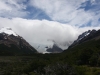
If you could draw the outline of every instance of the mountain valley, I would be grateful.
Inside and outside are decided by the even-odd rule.
[[[0,33],[0,56],[0,74],[3,75],[99,75],[100,73],[100,30],[90,30],[85,32],[80,35],[79,35],[78,39],[74,41],[72,45],[66,50],[65,49],[62,53],[62,49],[61,51],[60,49],[61,53],[55,53],[60,50],[55,46],[57,45],[54,45],[53,49],[46,49],[51,53],[40,54],[42,53],[37,53],[37,51],[32,47],[21,37],[17,35],[17,36],[12,35],[14,34],[9,35],[5,33]],[[9,50],[11,54],[7,54],[10,53],[6,50]],[[8,52],[6,54],[5,56],[4,52]],[[33,53],[33,54],[30,53],[34,52]],[[47,46],[46,48],[48,48]],[[26,54],[23,54],[24,53]]]

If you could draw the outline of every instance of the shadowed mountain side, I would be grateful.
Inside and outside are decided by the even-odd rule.
[[[18,35],[16,34],[15,36],[14,33],[12,35],[11,32],[14,32],[12,30],[6,29],[5,30],[5,31],[0,33],[0,55],[17,55],[30,54],[38,52],[28,43],[28,42]],[[10,34],[7,34],[6,31],[9,32],[10,32]],[[3,29],[4,31],[4,28]]]
[[[87,31],[83,33],[80,35],[79,36],[77,40],[75,40],[71,46],[68,47],[71,48],[77,45],[82,43],[93,39],[96,40],[100,39],[100,30],[95,31],[97,30],[90,30],[88,31]]]
[[[52,53],[60,53],[64,51],[60,48],[55,44],[54,44],[52,48],[47,48],[47,50],[45,51]]]

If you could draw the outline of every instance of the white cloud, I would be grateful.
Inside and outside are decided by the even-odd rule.
[[[43,48],[39,50],[41,51],[39,52],[44,51],[43,46],[48,46],[52,46],[53,44],[54,43],[50,40],[54,40],[59,46],[60,47],[63,49],[67,48],[76,38],[77,40],[78,35],[85,31],[89,29],[94,29],[94,27],[78,28],[72,26],[67,24],[63,24],[58,22],[43,20],[42,21],[38,20],[31,20],[19,18],[8,19],[6,18],[0,18],[0,28],[3,27],[10,27],[17,33],[26,39],[32,46],[36,48],[39,47],[36,45],[42,45],[42,46],[41,48]]]
[[[11,7],[9,7],[2,1],[0,1],[0,10],[11,10]]]
[[[41,9],[44,11],[48,14],[50,18],[56,21],[62,22],[66,22],[72,25],[79,26],[86,25],[87,27],[89,21],[90,22],[91,20],[91,26],[96,26],[97,24],[100,25],[98,22],[98,20],[100,16],[100,15],[97,15],[95,11],[91,11],[91,10],[86,11],[83,9],[78,9],[83,5],[81,4],[85,2],[89,0],[41,0],[43,1],[39,0],[30,0],[30,3],[31,5]],[[91,4],[95,2],[95,0],[91,0]],[[90,9],[94,10],[91,8],[90,8]],[[98,1],[97,3],[99,3]],[[96,9],[98,9],[97,7]]]
[[[3,17],[11,18],[14,17],[25,17],[28,13],[28,11],[22,11],[27,8],[25,7],[28,6],[22,3],[26,0],[20,0],[22,1],[18,0],[0,0],[0,16]]]
[[[44,11],[51,19],[55,21],[62,22],[75,26],[79,26],[78,27],[83,25],[86,26],[88,25],[91,20],[91,26],[97,26],[97,25],[99,26],[100,24],[98,20],[100,16],[99,12],[100,13],[99,9],[98,11],[100,3],[100,2],[96,0],[92,0],[90,1],[92,5],[93,4],[99,6],[94,8],[96,9],[89,8],[91,9],[87,11],[84,10],[84,7],[83,9],[79,9],[82,5],[82,3],[86,2],[87,1],[89,0],[28,0],[30,1],[24,0],[0,0],[0,15],[1,17],[5,17],[10,18],[19,17],[23,18],[31,16],[28,14],[32,13],[32,9],[30,13],[30,9],[25,10],[26,8],[30,6],[30,5],[40,9]],[[27,2],[25,5],[24,2]],[[85,5],[83,5],[83,6],[87,6]],[[34,9],[33,10],[34,12]]]
[[[39,44],[51,46],[50,45],[52,46],[53,42],[50,40],[54,40],[59,46],[63,48],[63,49],[68,47],[73,41],[74,40],[77,38],[78,33],[76,29],[77,28],[75,28],[71,26],[66,24],[62,24],[57,22],[44,20],[40,21],[41,20],[30,20],[19,18],[8,19],[4,18],[0,18],[0,28],[3,27],[7,27],[5,26],[10,27],[15,31],[15,32],[22,36],[33,46],[37,45],[36,44],[40,45]]]
[[[64,22],[68,21],[66,22],[70,21],[77,16],[78,16],[77,12],[79,11],[77,9],[80,7],[81,3],[87,1],[85,0],[41,0],[43,1],[39,0],[31,0],[30,4],[31,2],[31,6],[32,5],[37,7],[45,11],[50,17],[51,18],[54,20],[61,21],[66,21]]]

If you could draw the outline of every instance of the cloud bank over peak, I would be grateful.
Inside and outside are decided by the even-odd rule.
[[[5,27],[11,27],[13,30],[14,31],[18,34],[26,39],[31,45],[37,49],[39,50],[37,51],[42,52],[46,50],[44,49],[46,46],[51,47],[52,47],[52,46],[54,43],[55,41],[57,45],[63,49],[66,49],[76,38],[77,40],[78,35],[85,31],[89,29],[94,29],[94,27],[78,28],[67,24],[63,24],[58,22],[45,20],[31,20],[19,18],[8,19],[6,18],[0,18],[0,28]],[[38,49],[38,45],[39,46],[40,46],[44,47],[42,49]],[[96,28],[95,26],[95,29],[99,29],[100,27],[98,27]]]
[[[89,29],[99,29],[100,27],[100,0],[0,0],[0,28],[5,27],[10,27],[17,33],[26,39],[30,44],[36,48],[38,48],[39,45],[41,45],[44,47],[45,45],[51,47],[54,43],[55,42],[63,49],[67,48],[76,38],[77,40],[78,35],[85,31]],[[43,48],[42,50],[42,47],[40,51],[42,52]]]
[[[62,49],[66,49],[77,37],[78,33],[79,34],[77,30],[77,28],[70,26],[72,25],[62,24],[58,22],[51,21],[45,20],[40,20],[42,21],[38,20],[30,20],[19,18],[8,19],[4,18],[0,18],[0,28],[8,26],[12,28],[16,33],[22,36],[33,46],[35,46],[36,49],[38,47],[35,45],[40,45],[38,44],[46,46],[51,46],[55,43],[51,41],[53,41],[54,40]]]

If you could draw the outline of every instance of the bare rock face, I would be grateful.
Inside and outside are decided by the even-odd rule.
[[[0,30],[0,55],[15,55],[28,54],[36,53],[37,51],[24,39],[20,36],[13,32],[11,28],[4,28]]]

